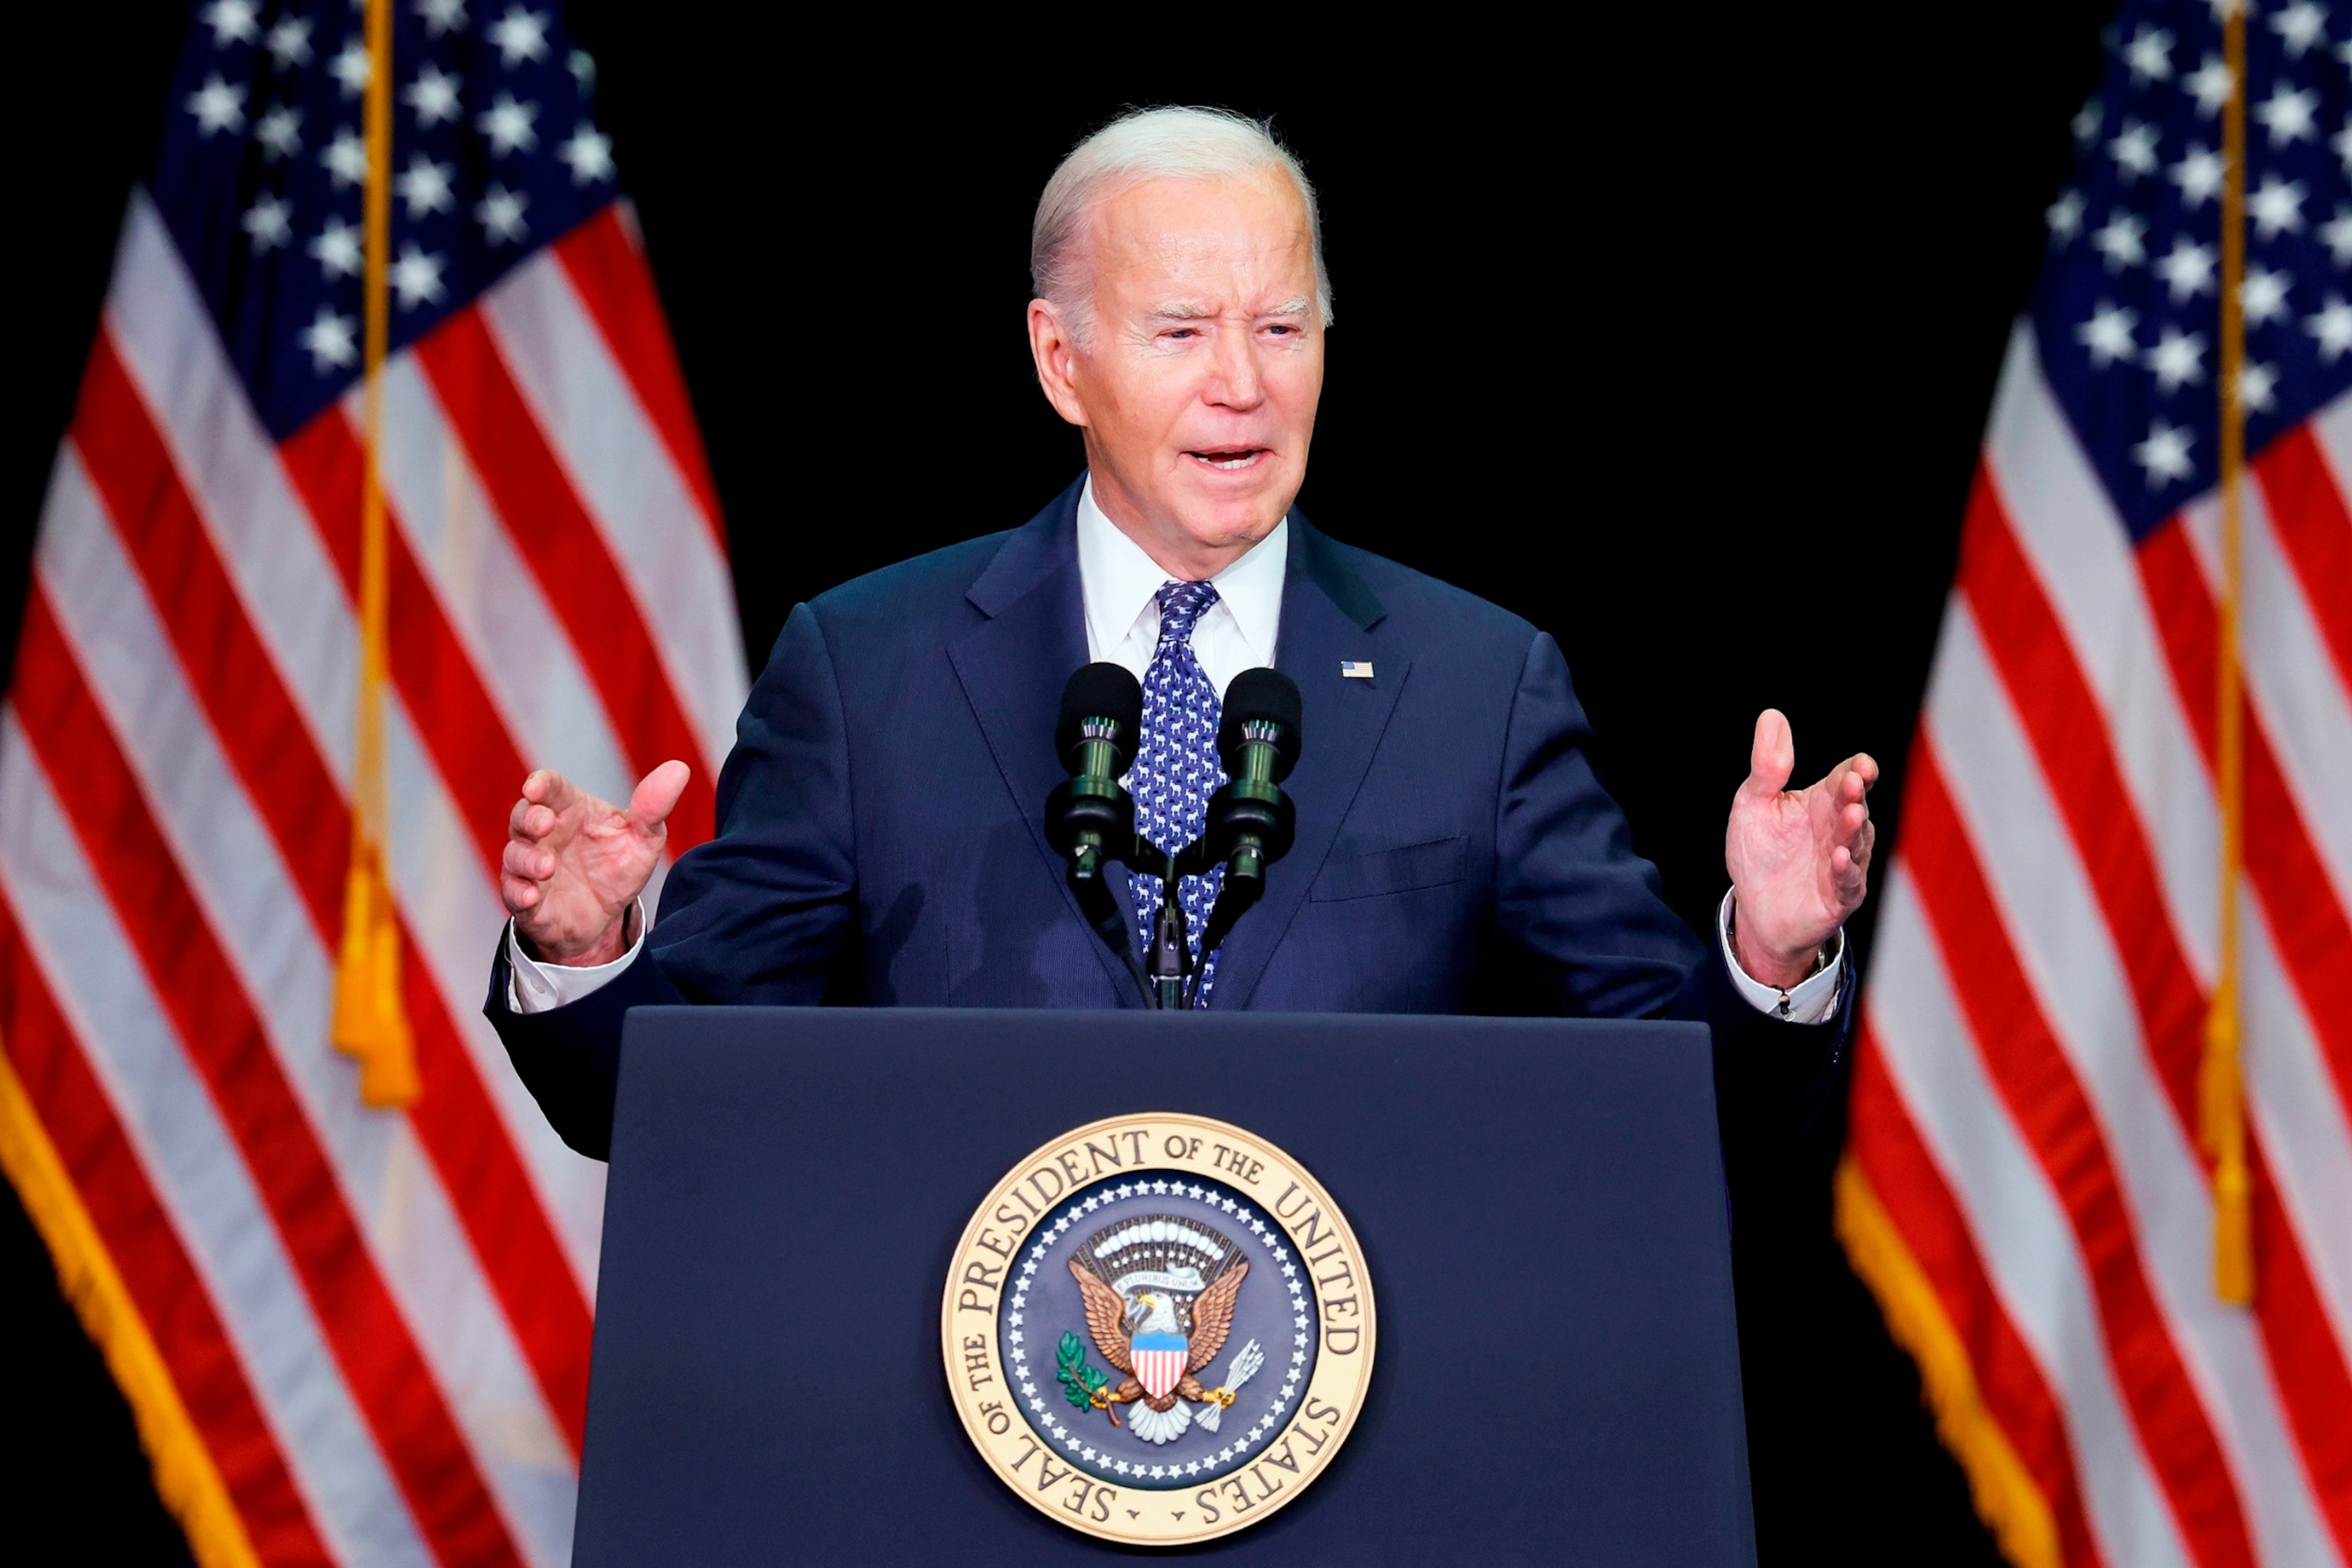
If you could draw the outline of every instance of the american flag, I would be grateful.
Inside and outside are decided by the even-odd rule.
[[[2131,0],[2110,28],[2101,86],[2076,120],[2076,174],[2050,210],[2047,259],[2001,374],[1907,783],[1865,1004],[1837,1217],[1850,1254],[1916,1362],[1942,1432],[2006,1554],[2019,1564],[2344,1564],[2352,1561],[2352,8],[2299,0],[2242,12],[2243,94],[2234,106],[2228,0]],[[2252,1266],[2250,1305],[2217,1285],[2220,1137],[2200,1097],[2211,1002],[2224,971],[2222,622],[2241,607],[2242,876],[2234,880],[2241,1072],[2217,1105],[2242,1107]],[[2246,458],[2236,598],[2221,502],[2226,203],[2243,206],[2239,391]],[[2242,114],[2242,175],[2228,155],[2232,115]]]
[[[14,684],[0,717],[0,1156],[132,1407],[160,1488],[202,1563],[557,1563],[568,1561],[598,1253],[603,1169],[559,1144],[478,1012],[501,914],[495,881],[508,810],[528,765],[553,764],[609,798],[666,757],[690,761],[698,777],[671,826],[676,853],[711,833],[712,784],[747,686],[718,506],[641,247],[593,110],[593,63],[569,42],[551,0],[389,0],[390,160],[369,157],[369,8],[348,0],[212,0],[197,8],[171,85],[157,162],[130,204],[101,327],[46,502]],[[352,820],[360,661],[367,191],[387,181],[390,244],[379,261],[390,316],[377,459],[390,519],[383,754],[405,1013],[422,1092],[404,1110],[369,1109],[329,1037]]]

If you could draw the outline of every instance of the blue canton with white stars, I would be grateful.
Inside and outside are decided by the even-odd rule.
[[[2102,86],[2075,119],[2076,175],[2048,211],[2051,254],[2034,294],[2031,313],[2045,374],[2136,542],[2218,481],[2220,217],[2224,175],[2221,114],[2231,90],[2221,21],[2231,0],[2129,0],[2110,29]],[[2240,384],[2249,456],[2352,385],[2352,5],[2339,17],[2314,0],[2255,7],[2247,15],[2245,353]]]
[[[1223,704],[1190,645],[1193,628],[1220,595],[1212,583],[1171,582],[1157,592],[1160,617],[1158,646],[1143,681],[1143,714],[1139,754],[1124,784],[1133,799],[1138,832],[1150,844],[1168,854],[1179,852],[1202,836],[1208,798],[1228,782],[1215,751]],[[1181,878],[1177,893],[1186,922],[1188,944],[1200,969],[1193,1006],[1206,1007],[1213,983],[1217,954],[1201,954],[1201,942],[1222,884],[1222,865],[1204,875]],[[1147,942],[1164,894],[1161,876],[1138,870],[1132,879],[1135,909]]]
[[[363,110],[370,71],[363,6],[350,0],[211,0],[198,8],[168,93],[166,128],[149,186],[268,429],[282,440],[351,386],[362,369],[363,189],[369,170]],[[395,353],[473,300],[512,267],[607,204],[615,193],[611,143],[588,115],[593,65],[570,43],[551,0],[394,0],[389,345]]]

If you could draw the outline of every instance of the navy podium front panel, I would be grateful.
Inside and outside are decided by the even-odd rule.
[[[1226,1121],[1275,1142],[1313,1173],[1353,1226],[1377,1294],[1378,1332],[1370,1394],[1342,1451],[1306,1492],[1259,1526],[1188,1551],[1239,1563],[1748,1564],[1754,1561],[1727,1224],[1706,1026],[1694,1024],[1239,1014],[680,1008],[635,1010],[628,1020],[613,1146],[574,1562],[586,1567],[731,1563],[1055,1565],[1139,1554],[1055,1525],[986,1469],[948,1398],[938,1324],[951,1252],[979,1202],[1029,1152],[1080,1124],[1119,1114],[1174,1110]]]

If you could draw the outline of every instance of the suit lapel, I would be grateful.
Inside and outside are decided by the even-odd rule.
[[[1093,934],[1066,884],[1066,863],[1044,837],[1043,812],[1046,796],[1064,775],[1052,746],[1061,692],[1070,675],[1088,659],[1075,533],[1075,510],[1080,486],[1075,485],[1036,519],[1013,532],[966,595],[990,619],[948,646],[949,658],[1032,840],[1073,920],[1079,921],[1125,1005],[1142,1003],[1126,966]]]
[[[1242,917],[1223,950],[1213,1005],[1244,1007],[1328,854],[1371,761],[1412,668],[1405,650],[1373,635],[1386,615],[1377,597],[1331,542],[1293,511],[1276,665],[1297,682],[1302,694],[1303,744],[1300,763],[1284,786],[1296,804],[1297,827],[1293,850],[1269,871],[1266,891],[1259,905]],[[1342,677],[1341,661],[1370,661],[1376,670],[1373,679]]]

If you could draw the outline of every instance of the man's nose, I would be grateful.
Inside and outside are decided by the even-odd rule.
[[[1255,409],[1264,399],[1264,380],[1259,361],[1259,347],[1247,323],[1217,332],[1214,342],[1214,378],[1208,391],[1211,402],[1244,410]]]

